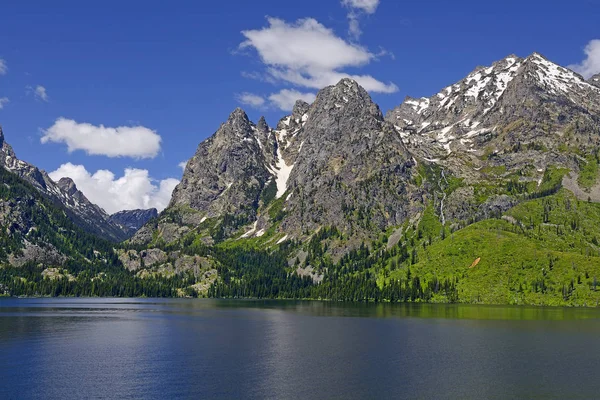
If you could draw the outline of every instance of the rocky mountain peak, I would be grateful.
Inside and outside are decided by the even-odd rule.
[[[562,115],[560,124],[568,124],[568,116],[584,105],[591,115],[599,113],[600,91],[576,73],[552,62],[539,53],[533,53],[524,59],[511,54],[487,67],[478,67],[460,81],[443,89],[433,96],[416,99],[407,97],[401,105],[387,113],[386,120],[393,125],[413,151],[428,159],[439,159],[453,152],[477,154],[477,142],[498,134],[499,127],[524,119],[551,119],[553,115]],[[546,104],[546,110],[542,111],[542,104]],[[565,129],[557,127],[558,131]]]
[[[248,120],[248,117],[245,111],[240,107],[236,107],[231,113],[228,119],[230,120],[235,119],[243,119]]]
[[[250,218],[254,216],[259,196],[265,185],[273,177],[268,168],[275,152],[274,135],[263,117],[256,126],[250,121],[246,113],[240,108],[236,108],[214,134],[198,146],[195,154],[189,161],[180,183],[174,190],[169,207],[188,207],[200,213],[194,215],[199,219],[209,218],[226,213],[241,218]]]
[[[529,78],[533,78],[533,81],[537,83],[537,86],[543,89],[553,95],[562,95],[590,89],[589,85],[582,76],[569,69],[550,61],[539,53],[534,53],[526,58],[523,63],[525,67],[523,75]]]
[[[67,177],[62,177],[57,183],[58,186],[64,191],[71,196],[72,196],[78,192],[78,190],[76,185],[72,179]]]
[[[1,167],[3,162],[6,163],[3,159],[7,157],[15,158],[15,156],[14,152],[12,148],[9,144],[5,142],[5,140],[3,130],[1,125],[0,127],[0,165]]]
[[[307,113],[310,107],[310,104],[302,100],[297,100],[294,105],[292,115],[294,119],[301,118],[302,118],[303,115]]]
[[[342,114],[357,117],[366,113],[374,117],[379,120],[383,120],[383,116],[379,107],[372,100],[368,92],[355,81],[349,78],[342,78],[336,85],[327,87],[319,91],[315,101],[311,107],[311,113],[315,114],[332,113],[337,115]]]
[[[268,125],[264,116],[261,116],[257,124],[256,123],[256,128],[261,132],[268,132],[270,129]]]
[[[244,110],[238,107],[231,113],[227,120],[219,131],[223,133],[236,135],[237,136],[247,137],[251,136],[252,132],[252,125],[247,115]]]

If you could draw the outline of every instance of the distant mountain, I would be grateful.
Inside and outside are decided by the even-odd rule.
[[[59,266],[70,264],[85,266],[97,262],[104,265],[111,260],[117,260],[111,244],[79,228],[61,205],[57,204],[27,180],[0,167],[0,243],[0,265],[6,264],[20,266],[30,263],[48,266]]]
[[[0,166],[26,180],[41,193],[55,203],[62,206],[76,225],[89,232],[111,241],[119,242],[128,238],[128,232],[112,222],[109,215],[101,208],[89,201],[77,188],[73,181],[68,178],[63,178],[58,182],[54,182],[45,171],[40,170],[34,166],[17,158],[11,146],[5,140],[3,131],[0,126]]]
[[[113,223],[119,226],[124,230],[128,232],[129,237],[133,236],[138,230],[150,220],[158,216],[158,211],[154,208],[150,209],[144,210],[139,209],[135,210],[129,210],[121,211],[111,215],[110,218]]]

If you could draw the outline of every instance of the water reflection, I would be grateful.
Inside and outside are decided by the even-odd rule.
[[[574,309],[412,304],[353,304],[309,302],[121,299],[1,299],[0,309],[0,398],[290,398],[549,398],[595,398],[600,386],[594,375],[600,364],[596,353],[600,348],[600,311],[592,309]]]

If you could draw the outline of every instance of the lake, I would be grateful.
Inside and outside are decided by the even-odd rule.
[[[414,399],[596,398],[600,397],[600,309],[579,309],[409,304],[350,304],[319,302],[150,299],[0,299],[0,399],[81,399],[85,398],[128,399],[218,398],[279,399]]]

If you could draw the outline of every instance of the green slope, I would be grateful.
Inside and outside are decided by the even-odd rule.
[[[569,192],[562,190],[555,195],[525,202],[508,211],[503,218],[478,222],[454,233],[430,246],[419,247],[417,264],[394,271],[382,283],[405,277],[409,267],[412,274],[419,276],[424,284],[437,280],[457,279],[458,302],[497,304],[576,305],[596,306],[600,298],[600,291],[596,291],[596,279],[600,277],[600,250],[597,239],[600,235],[600,205],[579,201]],[[445,297],[433,295],[432,301],[446,301]],[[479,259],[478,265],[472,265]]]

